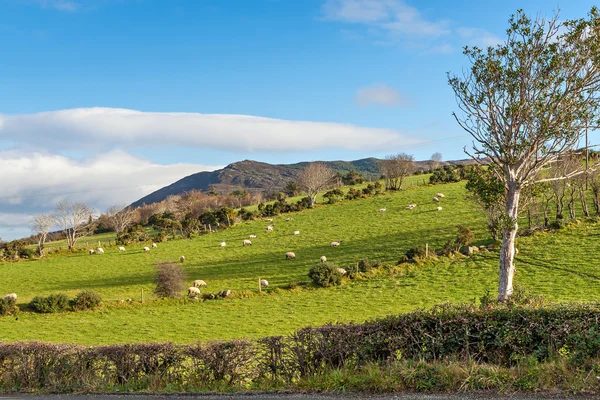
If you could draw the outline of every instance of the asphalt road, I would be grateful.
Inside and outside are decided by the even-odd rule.
[[[202,400],[277,400],[339,400],[343,399],[358,400],[382,400],[387,399],[394,400],[508,400],[537,400],[560,399],[600,399],[600,397],[591,397],[582,395],[570,396],[547,394],[523,395],[496,395],[465,393],[448,395],[440,394],[392,394],[382,395],[360,394],[306,394],[284,393],[255,393],[233,394],[175,394],[171,395],[163,394],[142,394],[132,393],[130,394],[103,394],[81,395],[36,395],[14,394],[0,394],[0,400],[111,400],[164,400],[168,399],[181,400],[197,399]]]

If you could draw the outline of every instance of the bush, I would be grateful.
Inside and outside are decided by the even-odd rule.
[[[18,313],[18,308],[16,305],[16,300],[11,298],[0,298],[0,316],[14,315]]]
[[[186,275],[182,266],[179,265],[172,262],[164,262],[157,264],[158,272],[155,279],[156,285],[155,292],[160,298],[178,297],[183,289],[185,289],[185,283]]]
[[[338,267],[332,264],[325,263],[321,263],[312,267],[308,273],[308,277],[317,285],[322,287],[326,287],[340,285],[342,280],[342,274],[338,271]]]
[[[56,294],[52,294],[46,297],[38,296],[34,297],[29,304],[29,306],[34,312],[41,313],[50,313],[63,312],[68,310],[69,304],[69,300],[66,294],[62,293],[58,293]]]
[[[76,311],[86,310],[90,310],[96,308],[101,304],[102,300],[101,296],[95,292],[91,290],[84,290],[79,292],[76,296],[71,302],[72,309]]]
[[[474,233],[470,229],[466,227],[461,225],[457,225],[458,233],[455,239],[449,241],[444,244],[441,254],[448,254],[459,251],[463,246],[467,246],[473,242],[474,238]]]
[[[427,252],[425,246],[420,245],[410,249],[405,253],[407,261],[408,260],[415,260],[419,259],[424,258],[427,256]]]

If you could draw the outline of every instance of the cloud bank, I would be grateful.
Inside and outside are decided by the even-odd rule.
[[[0,151],[0,180],[2,184],[2,192],[0,196],[0,238],[13,238],[29,235],[28,222],[31,215],[52,211],[59,200],[68,199],[84,202],[95,208],[100,213],[112,205],[128,204],[183,177],[197,172],[221,168],[221,166],[210,166],[195,164],[184,164],[162,165],[130,155],[122,151],[114,151],[97,155],[91,158],[80,161],[57,155],[38,153],[28,154],[15,150],[10,151]]]
[[[289,152],[322,149],[336,149],[374,151],[419,143],[419,140],[410,138],[395,130],[361,127],[349,124],[285,120],[244,115],[211,114],[168,112],[144,112],[126,109],[108,108],[80,108],[57,111],[18,115],[0,115],[0,139],[26,145],[43,146],[53,150],[112,148],[116,146],[132,147],[181,146],[215,149],[236,152],[281,151]]]

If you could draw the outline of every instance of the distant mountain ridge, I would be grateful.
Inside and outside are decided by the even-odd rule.
[[[220,193],[229,193],[237,189],[246,190],[251,193],[280,191],[286,186],[288,182],[296,180],[299,174],[310,162],[303,162],[292,164],[271,164],[250,160],[244,160],[227,165],[221,169],[213,171],[204,171],[187,176],[140,199],[131,204],[132,207],[147,205],[161,201],[172,195],[178,195],[190,190],[209,191],[211,187]],[[353,161],[322,161],[334,171],[344,174],[352,170],[361,174],[366,178],[379,178],[379,167],[381,160],[376,158],[366,158]],[[432,161],[428,160],[415,162],[417,169],[422,170],[430,170]],[[441,165],[454,164],[474,164],[472,159],[442,162]]]

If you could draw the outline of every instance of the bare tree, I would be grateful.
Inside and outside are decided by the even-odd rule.
[[[299,189],[306,193],[310,200],[310,207],[312,207],[316,201],[316,197],[319,191],[327,189],[334,183],[335,175],[331,169],[324,164],[319,162],[312,162],[298,175],[298,185]]]
[[[40,214],[32,217],[30,221],[30,226],[32,231],[36,237],[38,246],[38,253],[40,257],[44,257],[44,247],[48,234],[53,226],[55,225],[55,221],[53,216],[49,214]]]
[[[399,154],[387,156],[384,160],[381,161],[380,168],[380,172],[385,181],[386,190],[399,190],[402,188],[402,184],[405,177],[413,173],[415,168],[414,161],[414,156],[403,153],[399,153]]]
[[[458,124],[473,137],[473,153],[465,152],[481,163],[484,156],[495,166],[507,192],[503,222],[498,295],[499,301],[504,301],[512,294],[514,271],[514,243],[518,228],[519,202],[522,190],[538,181],[562,180],[586,171],[581,168],[563,176],[548,178],[538,178],[539,172],[546,166],[557,161],[560,157],[573,151],[588,126],[597,126],[600,82],[600,49],[599,43],[600,21],[598,11],[594,6],[589,13],[587,18],[560,23],[557,15],[548,20],[541,18],[532,21],[520,10],[509,19],[507,37],[503,43],[485,50],[466,47],[464,53],[472,65],[461,77],[449,74],[448,79],[462,115],[453,114]]]
[[[106,220],[108,227],[115,231],[117,233],[122,233],[133,223],[135,215],[135,209],[121,205],[113,205],[105,212]]]
[[[65,235],[69,249],[74,249],[76,243],[79,238],[87,236],[94,232],[89,225],[90,218],[93,214],[93,210],[85,204],[77,202],[73,202],[68,200],[62,200],[57,205],[55,213],[53,217],[55,221],[56,225],[58,225]]]
[[[434,170],[440,167],[442,159],[442,155],[440,152],[436,152],[432,154],[431,159],[431,169]]]

